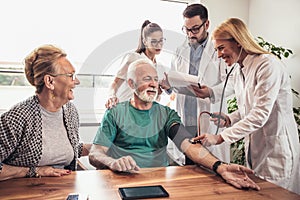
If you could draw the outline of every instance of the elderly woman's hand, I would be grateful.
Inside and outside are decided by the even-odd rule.
[[[56,168],[54,168],[50,166],[41,166],[43,167],[38,167],[36,168],[36,172],[38,176],[60,176],[67,175],[71,174],[71,170],[62,169]]]

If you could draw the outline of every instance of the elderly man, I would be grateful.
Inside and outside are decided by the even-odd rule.
[[[181,122],[180,118],[175,111],[154,101],[158,93],[158,78],[156,70],[151,62],[141,59],[132,63],[129,67],[127,75],[127,80],[130,87],[134,90],[134,97],[128,101],[120,103],[115,107],[106,111],[101,124],[95,137],[89,156],[90,163],[97,168],[102,168],[107,167],[115,171],[137,171],[142,167],[155,167],[168,166],[168,162],[166,148],[168,142],[167,137],[171,138],[180,150],[196,163],[214,171],[222,177],[227,182],[238,188],[251,188],[259,190],[259,186],[254,183],[247,175],[247,173],[253,173],[253,171],[243,166],[232,164],[226,164],[220,161],[199,143],[193,144],[190,140],[193,136],[184,127]]]

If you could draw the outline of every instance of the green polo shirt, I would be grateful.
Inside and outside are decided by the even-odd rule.
[[[168,166],[168,162],[166,150],[168,139],[169,129],[173,123],[181,123],[180,118],[176,112],[168,107],[159,104],[153,101],[153,106],[148,110],[139,110],[135,108],[127,101],[118,104],[111,109],[107,110],[95,137],[93,143],[108,147],[109,146],[108,155],[114,158],[118,158],[129,155],[136,161],[139,167],[153,167]]]

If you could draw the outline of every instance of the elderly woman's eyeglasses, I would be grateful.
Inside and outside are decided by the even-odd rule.
[[[199,33],[201,28],[205,23],[207,21],[205,21],[200,25],[195,26],[190,29],[184,26],[182,27],[182,31],[186,34],[190,33],[188,32],[193,32],[191,33],[195,34]]]
[[[48,74],[51,76],[55,77],[60,76],[64,76],[71,77],[74,82],[76,80],[77,76],[75,73],[67,73],[65,74]]]

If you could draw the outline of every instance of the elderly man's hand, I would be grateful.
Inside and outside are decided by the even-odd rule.
[[[140,169],[138,165],[136,163],[134,159],[130,156],[124,156],[118,159],[115,159],[110,162],[108,166],[111,170],[123,172],[130,172],[139,171]]]
[[[232,185],[237,188],[241,189],[246,188],[251,188],[256,190],[260,190],[260,188],[253,180],[249,178],[247,174],[254,174],[254,171],[244,166],[235,164],[223,164],[219,166],[217,170],[218,174],[228,183]]]

